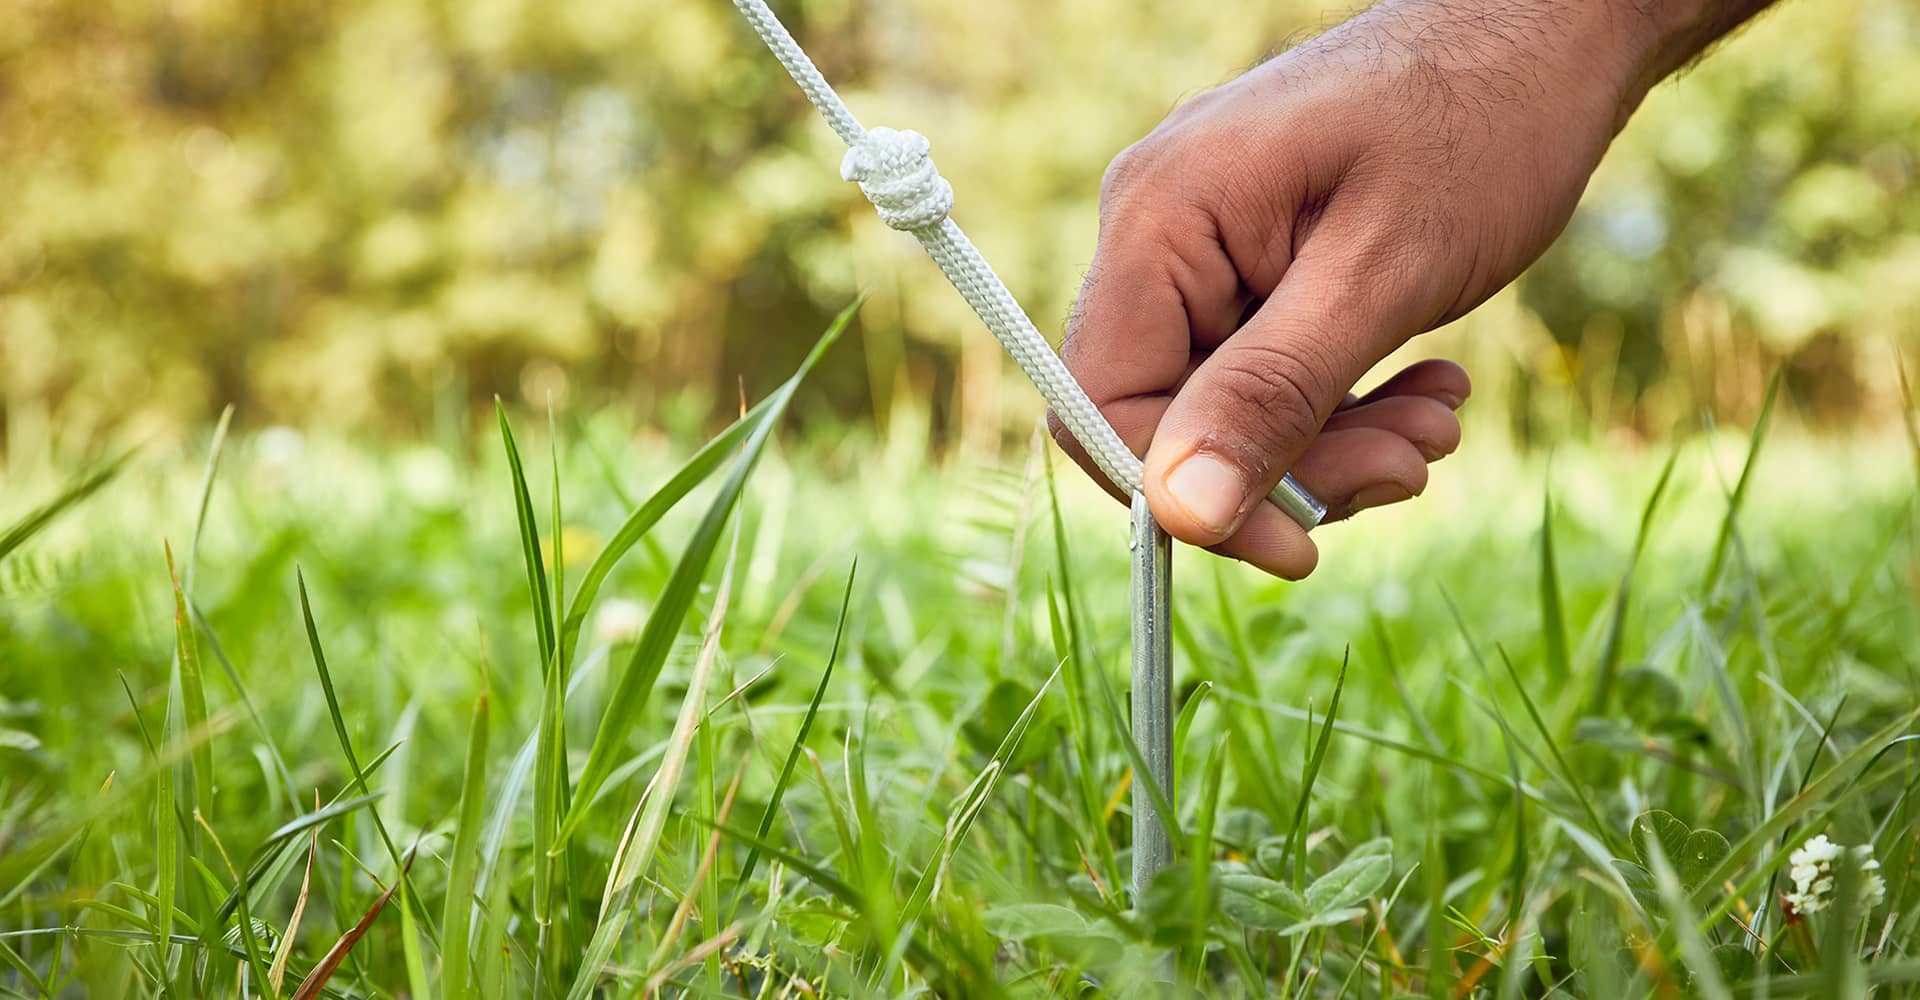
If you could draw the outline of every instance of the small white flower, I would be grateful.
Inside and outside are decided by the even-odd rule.
[[[612,598],[601,603],[594,620],[594,634],[597,641],[606,645],[630,641],[639,635],[647,620],[647,608],[635,600],[620,598]]]
[[[1840,846],[1834,843],[1825,835],[1821,834],[1809,839],[1802,847],[1791,854],[1789,860],[1794,866],[1824,865],[1838,858]]]
[[[1831,904],[1830,898],[1835,882],[1833,864],[1845,849],[1823,834],[1815,836],[1789,855],[1791,866],[1789,873],[1794,889],[1786,895],[1786,902],[1797,914],[1808,914],[1827,909]],[[1873,873],[1881,866],[1872,856],[1869,844],[1851,848],[1865,877],[1860,888],[1861,901],[1870,909],[1881,904],[1885,898],[1885,883],[1881,876]]]

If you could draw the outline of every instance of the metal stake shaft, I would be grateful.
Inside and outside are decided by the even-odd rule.
[[[1154,519],[1143,494],[1135,493],[1132,502],[1132,681],[1131,696],[1132,734],[1148,773],[1170,802],[1174,800],[1173,777],[1173,734],[1170,601],[1171,540]],[[1172,861],[1172,843],[1145,781],[1136,778],[1132,785],[1133,849],[1133,890],[1138,900],[1154,876]]]

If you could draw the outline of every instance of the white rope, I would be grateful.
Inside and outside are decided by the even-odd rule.
[[[1091,401],[991,267],[950,216],[954,191],[933,165],[928,139],[914,131],[863,127],[763,0],[733,0],[734,4],[822,116],[849,148],[840,168],[843,178],[857,183],[888,226],[914,236],[1039,391],[1046,402],[1111,482],[1128,494],[1142,491],[1143,466]],[[1278,505],[1306,527],[1315,525],[1326,509],[1288,475],[1272,495]]]

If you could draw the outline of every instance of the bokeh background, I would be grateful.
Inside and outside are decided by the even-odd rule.
[[[912,242],[886,230],[836,170],[840,149],[723,0],[102,0],[10,0],[0,26],[0,416],[8,440],[180,437],[234,403],[243,426],[328,427],[371,436],[423,436],[479,418],[497,394],[518,405],[623,410],[637,426],[704,429],[785,376],[830,315],[861,291],[871,296],[853,339],[808,387],[797,421],[906,427],[937,453],[988,453],[1028,434],[1039,405]],[[1768,374],[1784,369],[1791,417],[1822,429],[1892,426],[1899,399],[1897,357],[1920,339],[1920,8],[1908,0],[1790,1],[1654,96],[1616,145],[1565,237],[1512,291],[1414,350],[1463,359],[1478,379],[1480,420],[1526,443],[1597,434],[1641,438],[1752,418]],[[1049,332],[1057,333],[1092,249],[1098,179],[1107,161],[1178,102],[1339,17],[1344,7],[1303,1],[800,0],[779,8],[864,119],[924,131],[958,193],[958,217]]]

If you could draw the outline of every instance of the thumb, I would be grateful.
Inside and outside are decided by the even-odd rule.
[[[1200,365],[1173,398],[1156,430],[1145,461],[1145,492],[1158,521],[1171,535],[1194,545],[1214,545],[1232,536],[1307,448],[1352,386],[1418,326],[1406,326],[1398,338],[1388,332],[1404,325],[1343,266],[1297,259],[1267,302]]]

